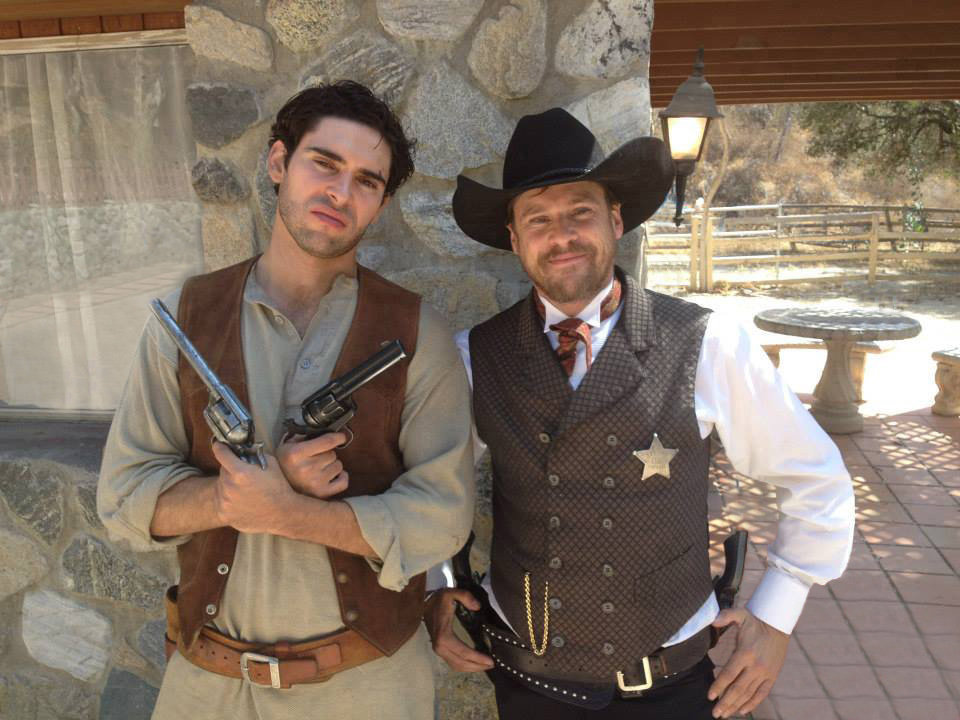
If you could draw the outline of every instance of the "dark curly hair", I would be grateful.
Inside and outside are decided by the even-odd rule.
[[[362,84],[349,80],[342,80],[337,82],[304,89],[289,99],[279,111],[271,128],[268,148],[278,140],[282,141],[286,150],[285,167],[289,161],[304,135],[312,130],[323,117],[332,116],[364,124],[379,132],[391,149],[390,170],[383,196],[392,195],[413,174],[414,168],[412,156],[416,141],[407,137],[398,118],[386,104]],[[275,183],[275,193],[279,189]]]

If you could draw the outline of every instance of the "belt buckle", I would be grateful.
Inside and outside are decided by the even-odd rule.
[[[271,687],[277,689],[281,688],[279,665],[279,659],[276,657],[259,654],[251,652],[242,652],[240,659],[241,676],[248,682],[259,685],[250,678],[249,673],[248,662],[252,661],[269,664],[270,671]]]
[[[648,656],[642,659],[642,665],[644,673],[644,683],[639,685],[627,686],[622,671],[617,671],[616,676],[618,688],[622,691],[627,692],[639,692],[652,688],[653,682]]]

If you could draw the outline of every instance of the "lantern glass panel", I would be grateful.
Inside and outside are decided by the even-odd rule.
[[[703,140],[708,118],[704,117],[671,117],[667,119],[669,139],[669,147],[674,161],[685,160],[697,160]]]

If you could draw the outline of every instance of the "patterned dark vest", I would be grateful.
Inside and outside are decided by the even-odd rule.
[[[609,683],[617,670],[633,670],[637,661],[657,648],[689,619],[712,592],[708,554],[707,498],[709,446],[700,436],[694,408],[695,374],[709,311],[694,304],[644,290],[617,269],[625,286],[621,317],[576,392],[572,389],[550,345],[531,296],[471,331],[470,347],[474,384],[473,402],[478,432],[492,452],[494,533],[491,562],[493,592],[515,631],[529,644],[523,575],[530,572],[532,617],[537,643],[542,642],[545,583],[549,582],[549,643],[545,657],[552,677]],[[631,453],[649,448],[655,431],[665,447],[679,450],[670,463],[670,479],[657,475],[642,481],[643,463]]]
[[[358,298],[356,312],[331,377],[338,377],[380,349],[382,341],[400,339],[409,358],[388,369],[354,394],[360,409],[350,425],[356,436],[350,446],[337,452],[350,476],[350,488],[337,498],[384,493],[405,469],[398,439],[405,394],[407,367],[417,348],[421,298],[358,265]],[[223,382],[249,407],[243,350],[241,314],[245,282],[256,257],[242,263],[189,279],[183,287],[178,313],[179,324]],[[400,593],[383,588],[365,558],[328,548],[343,622],[389,656],[415,633],[422,619],[425,574],[417,575]],[[229,574],[219,573],[218,568],[232,566],[238,535],[235,529],[226,527],[194,534],[191,540],[177,548],[181,573],[177,601],[182,643],[190,647],[203,625],[216,617]],[[191,449],[188,462],[208,474],[217,474],[219,466],[211,451],[211,433],[201,414],[209,396],[200,378],[181,355],[179,367],[182,412]]]

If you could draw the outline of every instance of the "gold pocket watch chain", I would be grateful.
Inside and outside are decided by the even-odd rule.
[[[533,625],[530,584],[530,573],[526,572],[524,578],[524,582],[526,613],[531,649],[536,656],[541,656],[545,654],[548,642],[549,612],[549,606],[548,602],[549,592],[549,583],[545,581],[544,592],[544,609],[543,632],[542,642],[540,648],[538,649]]]

